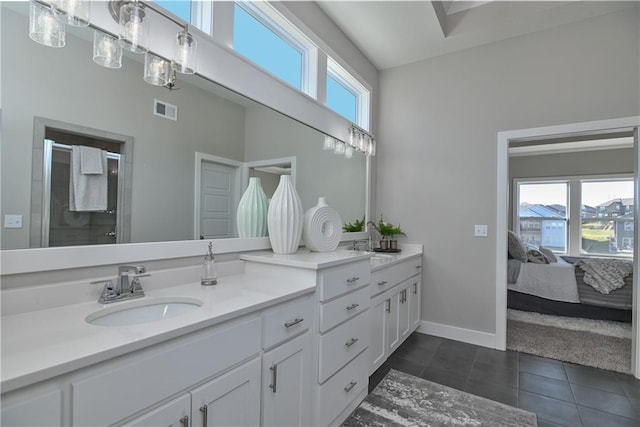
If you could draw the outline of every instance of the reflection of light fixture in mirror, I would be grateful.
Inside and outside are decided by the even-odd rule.
[[[340,155],[341,155],[345,154],[346,150],[345,144],[344,143],[340,141],[336,141],[336,144],[334,149],[334,153]]]
[[[150,22],[149,17],[144,8],[136,2],[122,4],[119,13],[119,26],[120,24],[119,38],[123,48],[136,53],[144,53],[148,51],[150,28]]]
[[[376,154],[376,141],[372,138],[371,138],[367,147],[366,154],[369,156],[375,156]]]
[[[49,7],[43,5],[33,0],[30,3],[29,30],[29,37],[35,41],[46,46],[60,48],[65,46],[66,40],[65,25],[56,19],[56,13],[53,6]]]
[[[328,151],[332,151],[335,149],[336,141],[335,139],[329,136],[325,136],[324,139],[323,146],[323,150]]]
[[[345,144],[345,153],[344,151],[345,158],[351,158],[353,157],[354,149],[351,145],[349,145]]]
[[[144,80],[148,83],[158,86],[166,86],[169,82],[171,78],[171,67],[169,61],[147,52],[145,55],[144,74]]]
[[[107,68],[121,68],[122,64],[122,47],[117,38],[97,30],[94,31],[93,54],[93,61],[97,64]]]
[[[55,0],[51,2],[53,6],[58,12],[56,16],[59,21],[63,23],[78,27],[85,27],[89,25],[90,17],[90,1],[86,0]]]
[[[176,36],[172,66],[174,70],[184,74],[194,74],[196,70],[196,50],[197,44],[195,38],[188,31],[188,27],[185,27],[185,29],[178,32]]]

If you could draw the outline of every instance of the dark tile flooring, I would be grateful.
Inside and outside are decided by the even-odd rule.
[[[369,391],[371,391],[391,368],[470,393],[536,413],[539,426],[580,426],[591,427],[640,426],[640,381],[632,376],[511,351],[504,352],[419,333],[413,333],[370,378]]]

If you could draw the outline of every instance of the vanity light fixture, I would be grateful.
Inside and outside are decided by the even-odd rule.
[[[98,30],[94,30],[93,55],[93,61],[97,64],[107,68],[112,68],[114,69],[121,68],[122,64],[122,47],[117,38],[109,34],[104,33]]]
[[[90,0],[53,0],[51,3],[58,13],[56,15],[57,19],[62,23],[78,27],[85,27],[89,25],[90,19]]]
[[[144,8],[136,1],[131,2],[123,2],[119,9],[118,20],[120,26],[119,35],[119,40],[124,48],[135,53],[146,53],[148,50],[150,30],[150,21],[149,16]]]
[[[65,47],[66,39],[65,25],[58,20],[56,16],[58,12],[55,9],[53,5],[47,6],[36,1],[32,0],[30,3],[29,26],[29,37],[36,42],[46,46],[58,48]]]
[[[337,143],[337,141],[333,138],[329,136],[325,136],[324,139],[323,146],[323,150],[328,151],[332,151],[334,150]]]
[[[170,82],[172,69],[170,61],[148,52],[145,54],[144,73],[144,81],[156,86],[165,86]]]
[[[346,144],[341,141],[336,141],[336,144],[334,149],[334,153],[340,155],[344,155],[346,152]]]
[[[344,144],[345,146],[345,154],[344,152],[345,158],[352,158],[353,156],[354,150],[353,146],[352,146],[348,144]]]
[[[374,156],[376,152],[376,144],[375,140],[372,135],[365,131],[359,128],[352,124],[349,129],[349,146],[356,150],[364,153],[369,156]]]
[[[175,42],[174,53],[172,61],[172,68],[176,71],[185,74],[194,74],[196,70],[196,53],[197,43],[195,38],[188,31],[188,24],[185,28],[177,33]]]

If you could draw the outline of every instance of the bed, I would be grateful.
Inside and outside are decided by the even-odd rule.
[[[519,310],[564,316],[627,322],[631,322],[632,308],[632,274],[627,275],[624,279],[624,286],[605,294],[599,292],[584,281],[584,271],[579,265],[580,258],[572,257],[558,257],[557,262],[545,263],[524,262],[514,259],[508,259],[508,287],[507,303],[508,307]]]

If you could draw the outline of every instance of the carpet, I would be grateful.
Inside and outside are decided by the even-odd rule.
[[[391,369],[383,379],[341,426],[346,427],[377,426],[381,427],[398,426],[472,426],[477,427],[484,426],[535,427],[537,423],[535,414],[451,388]]]
[[[631,373],[631,330],[629,325],[618,322],[584,319],[577,319],[508,310],[507,327],[507,349],[549,358],[628,374]]]

